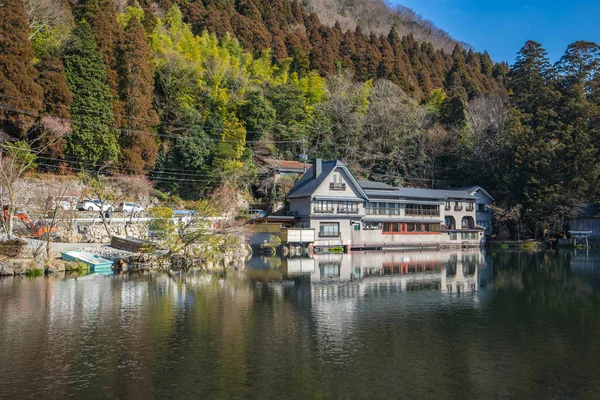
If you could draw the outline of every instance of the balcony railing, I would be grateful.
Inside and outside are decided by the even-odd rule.
[[[338,214],[358,214],[358,209],[352,209],[342,208],[338,208],[337,210]]]
[[[400,209],[396,208],[367,208],[366,211],[366,215],[400,215]]]
[[[319,237],[326,237],[331,238],[340,237],[340,232],[319,232]]]
[[[456,205],[454,208],[455,211],[461,211],[463,210],[463,206],[461,205]]]
[[[330,190],[339,191],[345,191],[346,189],[346,184],[344,183],[330,183]]]
[[[332,214],[334,213],[334,209],[333,207],[331,208],[315,208],[313,209],[313,213],[326,214]]]
[[[474,205],[470,204],[468,206],[467,204],[466,211],[474,211],[475,207],[474,209]]]
[[[446,205],[445,207],[445,211],[450,211],[451,210],[451,206],[450,205]]]
[[[412,209],[408,208],[404,211],[406,215],[415,216],[437,216],[441,215],[439,210],[419,209]]]

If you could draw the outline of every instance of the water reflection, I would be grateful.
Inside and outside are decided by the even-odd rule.
[[[473,293],[485,288],[493,275],[492,266],[481,249],[460,251],[386,252],[355,252],[351,254],[317,254],[309,258],[288,258],[283,260],[275,257],[254,257],[248,264],[249,269],[248,276],[257,279],[283,280],[298,277],[306,277],[313,283],[330,283],[349,281],[361,281],[362,293],[369,287],[392,288],[402,291],[425,290],[435,290],[450,294]]]
[[[320,255],[307,259],[252,258],[245,271],[222,278],[199,273],[70,278],[61,277],[0,279],[0,398],[332,398],[597,398],[600,391],[600,347],[597,339],[600,332],[600,252],[530,253],[504,251],[466,251],[365,253]]]

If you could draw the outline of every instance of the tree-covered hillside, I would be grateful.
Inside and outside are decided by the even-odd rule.
[[[161,190],[191,199],[225,188],[260,188],[264,196],[276,196],[278,191],[258,182],[257,170],[265,156],[297,159],[301,156],[343,159],[361,176],[394,184],[437,188],[480,184],[493,193],[499,202],[502,234],[559,234],[579,203],[597,199],[600,99],[599,50],[594,43],[578,42],[570,46],[560,62],[551,66],[541,45],[530,41],[523,47],[514,66],[493,63],[487,53],[428,42],[426,36],[399,36],[407,28],[398,24],[385,33],[364,31],[359,23],[355,29],[343,31],[340,24],[323,21],[297,0],[162,0],[158,2],[118,0],[4,0],[0,17],[0,122],[4,154],[27,145],[41,169],[79,172],[86,170],[149,175]]]

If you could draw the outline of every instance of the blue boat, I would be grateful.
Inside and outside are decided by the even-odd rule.
[[[113,261],[101,257],[88,252],[75,250],[73,251],[66,251],[61,253],[63,260],[74,262],[81,262],[89,266],[91,272],[101,274],[111,274],[113,273],[112,269]]]

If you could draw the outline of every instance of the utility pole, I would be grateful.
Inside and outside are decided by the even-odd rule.
[[[304,137],[302,140],[302,150],[303,168],[303,172],[306,173],[306,162],[307,158],[306,149],[306,143]]]

